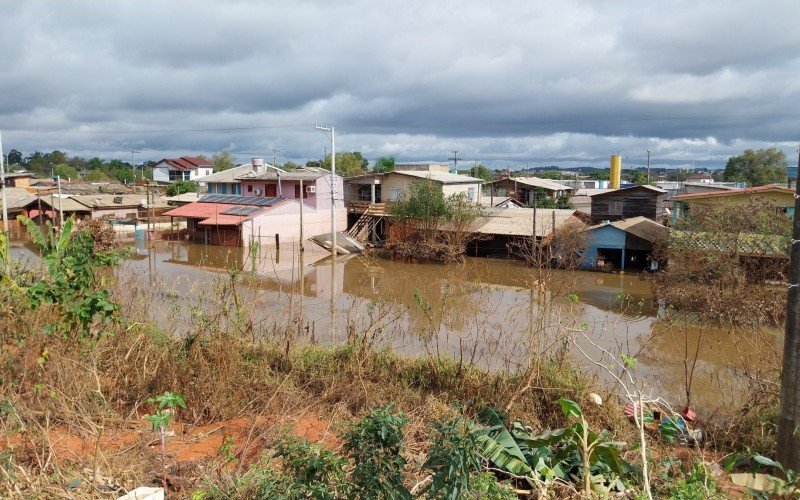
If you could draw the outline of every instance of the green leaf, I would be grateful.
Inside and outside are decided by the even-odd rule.
[[[762,455],[758,454],[753,456],[753,460],[759,464],[765,466],[771,467],[775,467],[781,469],[783,468],[780,463]]]
[[[497,410],[487,406],[479,415],[479,420],[489,426],[476,430],[477,438],[482,454],[499,468],[517,475],[532,475],[533,471],[526,458],[520,449],[511,433],[507,430],[501,417]]]
[[[37,225],[30,218],[20,215],[17,218],[20,223],[24,226],[31,240],[40,250],[45,251],[49,250],[49,245],[45,236]]]
[[[67,485],[67,489],[70,490],[75,489],[81,486],[83,482],[84,481],[80,478],[75,478]]]
[[[575,402],[568,399],[562,398],[557,401],[561,406],[563,411],[566,416],[571,417],[582,418],[583,415],[579,405]]]

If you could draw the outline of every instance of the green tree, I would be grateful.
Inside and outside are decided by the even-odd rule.
[[[54,175],[59,176],[64,179],[78,180],[78,171],[73,167],[65,163],[55,165],[54,170]]]
[[[15,149],[12,149],[8,152],[7,159],[9,165],[19,165],[23,163],[23,157],[21,152]]]
[[[367,172],[368,162],[360,152],[343,152],[336,154],[336,173],[343,177],[348,177],[361,174]],[[321,162],[320,167],[327,170],[331,170],[331,156],[327,155],[325,159]]]
[[[96,182],[99,181],[108,181],[112,179],[107,173],[100,169],[90,169],[83,177],[84,180]]]
[[[169,196],[175,196],[189,192],[193,192],[197,190],[197,184],[191,181],[178,181],[171,183],[167,188],[165,193]]]
[[[639,185],[643,185],[647,183],[647,176],[643,171],[636,169],[638,170],[632,170],[630,174],[630,182]]]
[[[105,163],[101,158],[97,157],[92,158],[86,162],[86,168],[90,170],[98,169],[102,169],[105,167]]]
[[[482,179],[488,182],[494,179],[493,178],[492,175],[488,168],[481,164],[478,164],[470,167],[469,172],[470,176],[473,177]]]
[[[610,173],[608,169],[604,169],[606,170],[599,170],[595,171],[590,174],[589,173],[589,178],[593,180],[609,180],[610,178]]]
[[[787,160],[785,154],[775,147],[755,151],[748,149],[742,155],[730,157],[725,167],[724,176],[725,180],[731,182],[746,182],[752,186],[759,186],[783,181],[786,177]]]
[[[300,166],[300,165],[292,161],[287,161],[280,167],[283,169],[289,171],[294,170],[301,167]]]
[[[545,170],[535,174],[536,177],[547,179],[558,180],[562,180],[562,173],[558,170]]]
[[[235,166],[234,162],[234,158],[232,154],[228,151],[223,151],[223,152],[212,155],[211,163],[212,163],[215,172],[219,172],[227,170]]]
[[[381,173],[392,172],[395,170],[395,156],[381,156],[376,162],[373,168],[373,172],[377,173]]]

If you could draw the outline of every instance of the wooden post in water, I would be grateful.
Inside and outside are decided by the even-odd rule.
[[[788,279],[787,316],[785,326],[783,362],[780,395],[780,409],[778,419],[777,450],[777,459],[787,469],[800,470],[800,182],[796,182],[793,222]],[[800,167],[800,146],[798,152],[798,167]]]

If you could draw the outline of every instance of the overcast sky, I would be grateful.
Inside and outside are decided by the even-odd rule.
[[[778,146],[795,162],[800,130],[800,1],[665,2],[527,1],[266,2],[99,0],[95,1],[3,2],[0,38],[0,123],[5,151],[15,148],[26,154],[58,148],[72,154],[129,160],[134,149],[138,160],[230,150],[242,162],[253,156],[272,157],[272,148],[279,149],[279,161],[319,158],[330,142],[313,124],[321,122],[336,125],[336,150],[358,150],[371,160],[390,154],[401,160],[446,160],[454,149],[468,164],[476,160],[491,166],[605,166],[611,153],[620,152],[628,165],[642,165],[650,147],[654,166],[699,165],[722,167],[728,156],[750,148]]]

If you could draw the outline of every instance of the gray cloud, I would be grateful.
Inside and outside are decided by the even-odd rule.
[[[454,148],[467,157],[495,165],[556,164],[574,166],[603,164],[612,152],[620,151],[634,163],[650,147],[665,165],[704,164],[721,167],[726,157],[748,147],[777,146],[792,152],[800,111],[800,34],[793,25],[800,12],[797,2],[672,2],[661,5],[637,2],[503,2],[498,5],[466,2],[347,2],[148,1],[96,2],[23,2],[7,5],[0,37],[0,122],[5,146],[26,152],[59,148],[74,154],[127,158],[126,151],[141,150],[140,159],[230,149],[242,158],[280,148],[284,159],[302,160],[319,157],[328,141],[312,127],[316,121],[336,124],[340,150],[359,149],[372,159],[388,153],[405,160],[446,158]]]

